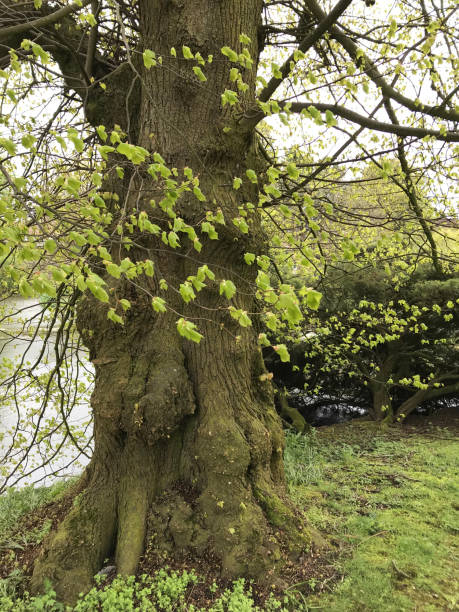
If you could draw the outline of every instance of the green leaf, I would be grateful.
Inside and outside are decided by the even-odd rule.
[[[202,202],[206,201],[206,197],[205,196],[197,185],[193,187],[193,192],[195,196],[198,200]]]
[[[319,292],[314,290],[311,290],[307,293],[306,298],[306,302],[307,306],[313,310],[317,310],[319,307],[322,296],[323,295]]]
[[[14,143],[10,140],[6,138],[0,138],[0,147],[1,147],[6,150],[8,154],[12,156],[16,154],[16,147]]]
[[[94,296],[95,298],[104,303],[108,303],[109,301],[109,297],[106,291],[99,285],[94,283],[89,279],[87,279],[86,283],[91,292]]]
[[[239,68],[233,67],[230,71],[230,81],[235,83],[240,76],[240,73],[238,69]]]
[[[201,82],[206,82],[207,80],[207,78],[200,67],[198,66],[194,66],[193,69],[193,71],[197,77]]]
[[[53,278],[56,282],[61,283],[65,281],[67,276],[64,270],[63,270],[59,268],[53,267],[51,271],[51,274]]]
[[[240,187],[242,183],[242,179],[238,177],[235,177],[233,180],[233,189],[238,190]]]
[[[16,186],[19,191],[21,191],[27,187],[27,179],[26,179],[22,176],[16,176],[13,178],[13,182]]]
[[[239,324],[243,327],[250,327],[252,324],[252,322],[246,311],[242,311],[238,320]]]
[[[69,234],[70,239],[73,241],[80,247],[84,246],[87,242],[84,236],[83,236],[77,232],[73,231],[72,230]]]
[[[236,288],[234,284],[231,280],[223,280],[220,282],[219,291],[220,295],[224,294],[227,299],[231,299],[235,294],[236,292]]]
[[[199,343],[203,337],[196,329],[196,325],[190,321],[185,320],[184,318],[180,318],[177,322],[177,329],[180,335],[194,342]]]
[[[300,322],[304,318],[299,307],[295,296],[289,293],[280,293],[278,301],[275,306],[279,309],[285,309],[285,316],[288,322],[294,325]]]
[[[179,288],[180,294],[185,302],[185,303],[189,303],[191,300],[195,299],[196,295],[192,286],[187,280],[185,283],[181,283]]]
[[[35,293],[33,288],[26,279],[26,278],[23,277],[19,282],[19,291],[22,296],[26,298],[29,298],[34,297]]]
[[[171,231],[167,236],[167,240],[169,244],[172,248],[176,248],[181,245],[180,244],[178,236],[175,232]]]
[[[104,125],[98,125],[100,126],[96,127],[96,131],[100,139],[105,142],[107,140],[108,136],[106,132],[106,129]]]
[[[183,45],[182,48],[183,57],[186,59],[194,59],[194,56],[189,47],[185,45]]]
[[[149,70],[152,66],[156,66],[157,63],[155,57],[156,59],[156,54],[151,50],[150,49],[146,49],[143,53],[143,58],[144,66]]]
[[[36,140],[35,136],[31,134],[25,134],[21,139],[21,143],[25,148],[30,149],[34,144]]]
[[[244,234],[248,233],[249,229],[248,225],[244,218],[240,217],[237,217],[232,220],[234,225]]]
[[[244,254],[244,259],[246,264],[248,265],[252,265],[255,260],[255,254],[248,252]]]
[[[98,173],[93,173],[91,177],[92,182],[96,187],[100,187],[102,184],[102,176]]]
[[[87,286],[85,278],[81,275],[80,275],[76,277],[76,283],[79,290],[82,291],[82,292],[86,290]]]
[[[211,240],[215,240],[218,239],[218,234],[215,229],[214,225],[209,222],[205,221],[201,224],[201,231],[208,234],[208,235]]]
[[[222,106],[224,106],[227,104],[231,106],[237,104],[238,100],[238,95],[235,91],[227,89],[222,95],[221,93]]]
[[[121,305],[124,311],[127,311],[130,307],[131,309],[131,302],[128,300],[124,298],[122,299],[120,299],[119,302]]]
[[[144,261],[144,271],[147,276],[152,277],[154,274],[154,262],[148,259]]]
[[[215,274],[210,270],[206,264],[205,264],[198,269],[198,277],[200,277],[200,275],[203,275],[202,278],[208,277],[211,280],[215,280]]]
[[[334,115],[331,110],[326,110],[325,116],[327,125],[331,127],[336,125],[337,123],[337,121]]]
[[[280,358],[282,362],[286,362],[290,361],[290,355],[288,350],[285,344],[281,344],[273,346],[273,349],[276,351]]]
[[[113,277],[117,279],[119,279],[121,275],[121,270],[119,266],[114,263],[111,262],[106,265],[107,272]]]
[[[299,175],[299,172],[296,166],[296,164],[292,163],[288,163],[286,169],[289,177],[293,179],[298,179]]]
[[[264,272],[261,270],[259,270],[258,273],[256,280],[257,287],[261,290],[264,291],[271,289],[270,280],[269,275]]]
[[[44,246],[45,250],[49,253],[52,254],[56,251],[57,247],[57,245],[54,239],[50,238],[45,241]]]
[[[166,310],[165,300],[160,297],[157,296],[152,299],[152,305],[153,309],[157,312],[166,312],[167,308]]]
[[[115,150],[115,148],[109,145],[101,145],[103,146],[98,146],[98,149],[103,159],[107,161],[108,159],[108,153],[114,152]]]
[[[107,314],[107,318],[112,321],[119,324],[124,325],[124,321],[122,317],[115,312],[114,308],[110,308]]]
[[[84,143],[82,139],[80,138],[75,130],[70,131],[70,129],[67,134],[69,139],[72,143],[75,149],[78,153],[81,153],[84,149]]]
[[[221,53],[227,57],[232,62],[237,63],[239,59],[239,58],[238,54],[229,47],[225,46],[221,48]]]
[[[253,169],[247,169],[246,171],[246,175],[251,182],[255,184],[258,182],[257,175]]]

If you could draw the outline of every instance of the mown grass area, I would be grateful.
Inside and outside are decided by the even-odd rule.
[[[304,511],[310,524],[327,537],[331,548],[316,554],[316,561],[307,563],[314,569],[307,580],[257,605],[246,582],[238,581],[233,585],[203,584],[199,574],[162,571],[151,577],[108,580],[81,599],[75,610],[103,610],[109,612],[131,610],[164,610],[229,612],[303,610],[391,612],[444,610],[452,611],[458,608],[459,594],[456,577],[458,564],[459,442],[451,429],[430,427],[419,430],[396,427],[380,430],[373,423],[358,422],[320,429],[308,436],[288,435],[285,459],[290,495]],[[45,512],[39,523],[28,520],[31,511],[36,515],[65,490],[65,485],[60,484],[50,489],[29,489],[12,493],[0,499],[0,566],[8,554],[16,559],[0,586],[0,610],[19,612],[38,610],[63,610],[51,591],[36,600],[22,595],[27,579],[15,547],[36,546],[52,524]]]
[[[294,466],[289,466],[291,449],[287,453],[287,470],[290,474],[290,492],[297,504],[303,508],[311,524],[330,537],[337,547],[338,553],[334,562],[341,578],[333,585],[314,583],[306,600],[310,609],[386,612],[445,610],[455,610],[459,601],[458,576],[459,441],[449,429],[430,428],[421,433],[395,426],[381,432],[371,423],[356,422],[320,430],[307,451],[309,464],[298,462],[302,469],[295,473]],[[289,448],[297,444],[295,437],[290,443]]]

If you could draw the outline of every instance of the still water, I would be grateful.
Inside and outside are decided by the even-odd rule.
[[[53,479],[78,473],[89,459],[91,431],[88,399],[91,391],[92,369],[81,350],[78,355],[70,344],[69,357],[58,370],[56,366],[56,330],[50,330],[51,316],[40,303],[20,297],[14,297],[0,302],[0,492],[13,485],[21,486],[36,482],[49,484]],[[19,375],[14,382],[11,377],[13,369],[18,369]],[[53,384],[48,383],[49,375],[54,372]],[[43,400],[47,394],[49,398],[46,406]]]

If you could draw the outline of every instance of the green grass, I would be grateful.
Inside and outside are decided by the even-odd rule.
[[[263,606],[263,611],[318,610],[342,612],[424,612],[457,609],[459,594],[455,573],[458,563],[459,443],[448,431],[431,428],[428,432],[406,435],[400,426],[382,430],[370,423],[356,423],[325,428],[306,436],[288,434],[285,461],[290,494],[305,513],[310,524],[327,536],[333,548],[320,562],[335,566],[321,578],[320,572],[305,583],[289,589],[289,595],[298,598],[294,601],[272,599]],[[201,581],[198,575],[160,571],[157,575],[135,580],[118,578],[110,585],[94,589],[81,600],[75,610],[121,610],[163,610],[225,612],[254,612],[261,609],[256,607],[248,584],[241,580],[228,589],[206,587],[209,605],[205,608],[193,604],[192,594]],[[65,489],[66,484],[61,483],[50,488],[28,488],[0,497],[0,546],[8,546],[12,539],[24,538],[25,542],[42,538],[42,533],[23,533],[16,530],[21,517],[53,499]],[[15,598],[13,587],[23,578],[18,574],[0,583],[0,609],[15,612],[42,610],[63,610],[51,591],[39,598]]]
[[[378,432],[371,424],[356,424],[331,428],[311,443],[317,447],[318,477],[305,484],[290,483],[290,491],[297,504],[303,507],[311,524],[333,538],[340,550],[336,562],[342,577],[332,591],[309,595],[307,604],[313,609],[344,611],[399,612],[405,611],[456,610],[459,594],[456,577],[458,563],[459,443],[445,430],[433,430],[427,434],[400,435],[400,427]],[[304,462],[309,462],[310,452]]]
[[[69,485],[69,481],[59,481],[49,487],[36,487],[30,486],[20,489],[11,489],[6,493],[0,497],[0,550],[6,548],[11,548],[14,542],[19,545],[27,545],[27,543],[32,541],[36,542],[40,534],[35,534],[28,531],[24,531],[18,530],[18,524],[21,518],[36,509],[54,500],[66,490]]]

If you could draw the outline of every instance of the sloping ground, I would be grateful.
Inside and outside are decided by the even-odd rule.
[[[292,569],[287,593],[276,593],[274,599],[241,581],[233,585],[216,580],[210,564],[205,562],[193,568],[188,564],[178,564],[169,572],[150,563],[146,554],[141,569],[147,577],[131,580],[113,579],[113,572],[108,571],[100,586],[79,603],[76,610],[163,610],[231,612],[305,610],[389,612],[445,610],[456,610],[459,595],[456,577],[458,562],[459,444],[456,414],[451,414],[448,419],[438,416],[382,430],[373,423],[360,421],[317,429],[309,436],[289,435],[286,452],[286,467],[291,495],[304,511],[310,523],[328,537],[331,547],[325,552],[316,552]],[[51,592],[42,599],[33,601],[23,595],[33,561],[48,530],[69,507],[73,496],[55,488],[50,490],[21,491],[0,499],[0,578],[0,611],[25,612],[41,609],[61,611]]]

